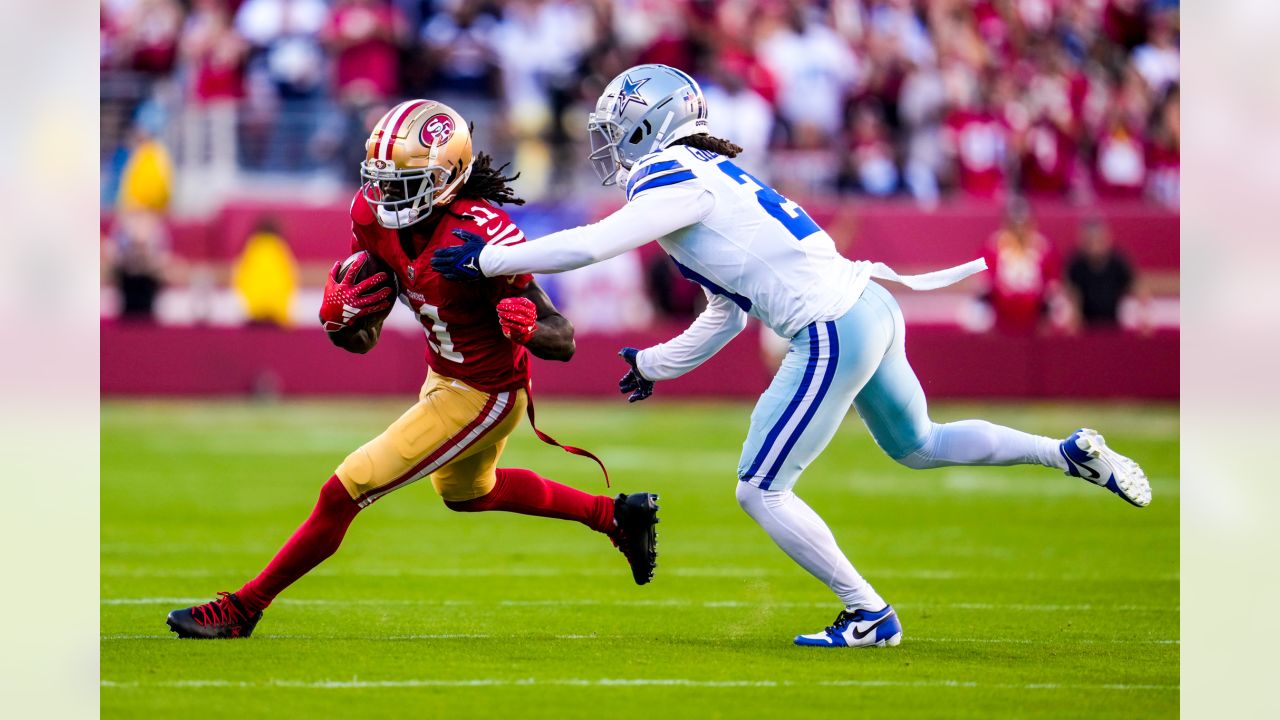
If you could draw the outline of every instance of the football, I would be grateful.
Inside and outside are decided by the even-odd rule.
[[[391,288],[393,298],[399,294],[399,285],[397,277],[391,267],[377,257],[365,251],[360,251],[351,255],[342,261],[335,274],[335,280],[341,280],[356,261],[363,257],[367,259],[359,268],[352,280],[353,283],[358,283],[381,272],[386,274],[386,280],[378,285],[375,290],[384,287]]]
[[[393,303],[386,310],[375,314],[365,316],[352,322],[353,327],[362,328],[387,316],[393,307],[395,299],[399,294],[399,284],[398,279],[391,267],[376,256],[362,250],[349,256],[342,261],[336,270],[335,279],[342,279],[354,263],[362,257],[367,258],[350,280],[355,284],[374,276],[381,272],[386,274],[386,279],[375,286],[368,292],[376,292],[385,287],[391,289],[390,299]]]

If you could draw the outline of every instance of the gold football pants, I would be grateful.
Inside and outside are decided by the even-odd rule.
[[[475,389],[457,380],[429,372],[417,402],[383,432],[349,455],[337,469],[336,474],[351,496],[363,507],[398,488],[430,475],[438,494],[446,501],[464,501],[483,496],[493,489],[498,458],[525,409],[527,398],[524,390],[489,393]]]

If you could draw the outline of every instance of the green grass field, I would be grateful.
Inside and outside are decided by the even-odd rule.
[[[829,651],[793,647],[791,636],[825,627],[839,610],[826,588],[791,563],[735,504],[734,471],[750,408],[738,405],[540,404],[539,423],[560,439],[596,450],[610,465],[617,489],[661,492],[660,558],[656,582],[637,588],[622,558],[603,538],[576,524],[499,513],[451,514],[424,481],[379,501],[357,519],[339,553],[280,597],[248,641],[177,641],[163,624],[168,610],[233,589],[257,572],[309,511],[320,486],[347,451],[382,429],[402,405],[378,402],[268,404],[104,403],[102,414],[101,703],[107,717],[691,717],[1148,717],[1177,715],[1179,690],[1179,449],[1176,407],[934,406],[935,419],[981,416],[1054,436],[1086,423],[1103,431],[1112,445],[1142,461],[1154,484],[1153,506],[1138,511],[1100,489],[1040,468],[958,468],[913,473],[881,455],[852,414],[827,453],[803,476],[796,491],[826,518],[852,561],[898,609],[906,632],[901,647],[881,650]],[[503,465],[528,467],[579,487],[605,493],[595,465],[538,443],[525,427],[511,440]]]

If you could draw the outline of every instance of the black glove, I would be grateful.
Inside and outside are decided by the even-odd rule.
[[[619,354],[631,367],[618,383],[621,394],[629,394],[628,401],[633,403],[642,400],[651,396],[653,392],[655,383],[643,377],[638,368],[636,360],[638,352],[635,348],[626,347],[621,350]]]

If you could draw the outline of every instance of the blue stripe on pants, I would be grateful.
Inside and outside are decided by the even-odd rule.
[[[816,324],[811,324],[808,328],[810,347],[810,354],[808,364],[802,380],[796,393],[781,416],[771,429],[754,460],[745,473],[741,474],[742,479],[753,477],[763,463],[783,429],[797,410],[807,392],[814,376],[819,358],[819,351],[818,332]]]
[[[804,471],[831,442],[855,402],[877,441],[891,453],[910,443],[920,434],[914,431],[921,418],[926,429],[929,425],[922,391],[904,357],[902,316],[890,294],[872,281],[854,306],[840,318],[815,322],[790,340],[790,349],[769,386],[756,403],[738,466],[738,479],[771,492],[791,489]]]
[[[784,462],[822,403],[831,385],[836,373],[839,356],[839,343],[835,322],[828,321],[824,324],[828,339],[828,362],[817,395],[810,403],[797,427],[793,430],[775,461],[765,475],[760,485],[761,490],[768,489],[772,481],[776,477]]]

